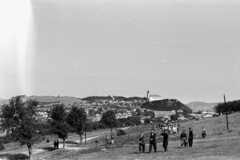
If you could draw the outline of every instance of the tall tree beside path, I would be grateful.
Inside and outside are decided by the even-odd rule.
[[[37,115],[37,111],[38,101],[34,100],[28,100],[25,102],[22,101],[21,96],[17,96],[10,99],[9,104],[6,104],[2,106],[1,122],[1,131],[4,132],[6,131],[7,133],[6,137],[10,140],[16,142],[18,142],[22,145],[27,145],[30,159],[31,160],[33,159],[32,150],[32,145],[38,143],[42,140],[41,129],[40,125],[41,123],[39,119],[38,121]]]
[[[86,119],[86,113],[84,109],[76,106],[72,106],[72,107],[67,117],[67,121],[69,125],[73,128],[73,132],[77,133],[80,137],[80,141],[79,143],[81,146],[82,142],[82,134],[84,133],[83,129],[84,127],[84,123]]]
[[[100,122],[105,124],[109,127],[111,128],[111,135],[112,133],[112,128],[117,126],[117,120],[115,114],[115,112],[111,110],[108,111],[105,112],[105,114],[104,112],[102,117],[100,121]]]
[[[50,122],[52,133],[58,135],[59,138],[63,139],[63,148],[65,148],[65,141],[68,137],[69,132],[71,131],[71,127],[69,125],[66,120],[67,116],[67,114],[66,109],[64,104],[57,104],[53,106],[50,112],[50,114],[51,122]]]

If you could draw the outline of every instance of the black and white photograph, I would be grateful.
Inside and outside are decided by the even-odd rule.
[[[0,0],[0,160],[113,160],[239,160],[240,154],[240,0],[235,0]]]

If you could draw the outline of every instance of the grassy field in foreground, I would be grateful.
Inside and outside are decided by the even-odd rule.
[[[116,144],[106,146],[104,143],[104,138],[99,139],[102,141],[98,147],[93,146],[87,150],[60,150],[50,155],[45,157],[41,155],[37,155],[37,160],[44,159],[48,160],[67,159],[133,159],[152,159],[183,160],[187,159],[207,160],[212,159],[216,160],[235,159],[240,159],[240,131],[239,127],[240,121],[240,113],[236,113],[229,116],[229,126],[230,130],[227,130],[226,127],[225,116],[218,117],[207,119],[200,121],[192,121],[181,123],[181,130],[189,128],[187,127],[192,127],[195,135],[194,148],[188,148],[180,149],[180,142],[178,136],[180,135],[171,135],[169,144],[169,148],[168,152],[163,152],[162,144],[161,142],[162,140],[159,135],[162,130],[157,130],[158,144],[158,152],[149,154],[147,153],[139,153],[138,148],[138,143],[137,139],[140,131],[144,131],[146,138],[145,138],[147,143],[149,139],[149,132],[152,126],[143,126],[129,129],[127,132],[128,134],[124,136],[116,137]],[[206,127],[208,131],[208,135],[206,139],[200,139],[200,133],[202,126]],[[106,148],[106,151],[102,151],[101,152],[102,148]],[[148,152],[148,144],[146,147],[146,152]]]
[[[217,140],[198,142],[194,143],[194,148],[188,148],[180,149],[179,143],[170,143],[168,152],[163,152],[163,149],[159,143],[158,146],[158,152],[149,154],[147,153],[139,153],[138,150],[137,145],[130,146],[126,146],[121,148],[113,148],[106,151],[102,151],[87,153],[71,150],[65,150],[58,153],[44,158],[49,160],[58,159],[73,159],[77,160],[84,159],[84,160],[91,159],[120,159],[118,160],[124,159],[128,160],[129,159],[137,159],[142,160],[147,159],[151,159],[182,160],[188,159],[207,160],[212,159],[216,160],[227,159],[239,159],[240,155],[239,151],[240,149],[240,145],[239,138],[233,138],[231,139]],[[43,157],[39,159],[44,159]],[[148,146],[147,149],[148,151]]]

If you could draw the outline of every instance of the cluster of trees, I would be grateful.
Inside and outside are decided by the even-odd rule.
[[[65,147],[65,140],[70,132],[76,132],[80,137],[80,144],[82,141],[82,137],[86,115],[85,110],[73,105],[68,114],[64,105],[65,104],[54,104],[49,114],[51,119],[48,123],[42,121],[38,116],[38,110],[39,102],[31,99],[24,102],[22,101],[21,96],[17,96],[10,99],[9,103],[2,106],[1,111],[2,109],[0,128],[2,132],[6,132],[6,138],[10,141],[14,142],[18,142],[22,145],[27,145],[30,159],[32,159],[32,148],[33,144],[36,144],[42,141],[47,134],[56,134],[59,138],[63,139],[63,147]]]
[[[1,126],[0,128],[2,132],[7,132],[6,137],[11,140],[15,142],[19,142],[22,145],[27,145],[29,153],[30,159],[32,159],[32,145],[37,143],[41,141],[42,140],[41,123],[36,117],[36,111],[38,103],[37,101],[33,100],[29,100],[26,102],[22,102],[21,97],[22,96],[17,96],[19,97],[13,97],[9,102],[9,104],[6,104],[2,106],[1,122]]]
[[[239,112],[240,110],[240,100],[236,100],[234,101],[230,101],[225,104],[226,103],[220,103],[214,107],[215,112],[219,113],[234,112]]]
[[[122,118],[118,119],[119,123],[118,121],[119,126],[125,126],[123,125],[128,126],[130,126],[141,125],[141,121],[140,117],[134,116],[136,117],[132,117]]]
[[[35,100],[31,99],[23,102],[21,96],[17,96],[10,99],[9,104],[3,105],[1,109],[2,113],[0,116],[0,132],[6,132],[6,138],[10,141],[14,142],[18,142],[22,145],[27,145],[30,159],[32,159],[32,146],[44,140],[45,135],[54,134],[63,140],[63,148],[65,148],[65,141],[68,137],[69,133],[75,133],[79,135],[80,139],[80,145],[82,142],[82,136],[85,130],[92,131],[90,130],[96,129],[111,128],[111,133],[113,128],[118,126],[122,126],[122,124],[129,125],[135,124],[136,125],[141,124],[140,119],[134,117],[120,120],[120,121],[116,119],[114,111],[110,110],[104,113],[100,122],[89,122],[86,128],[87,119],[85,109],[81,108],[74,104],[68,113],[64,104],[54,104],[51,109],[49,113],[50,119],[47,123],[42,121],[41,120],[38,115],[38,107],[40,107],[39,102]]]

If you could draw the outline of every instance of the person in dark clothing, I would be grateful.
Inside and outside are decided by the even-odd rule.
[[[187,133],[186,135],[185,130],[183,130],[180,136],[181,142],[181,149],[184,145],[185,149],[187,145]]]
[[[111,135],[111,144],[114,144],[114,137],[115,136]]]
[[[168,144],[168,138],[169,136],[167,131],[166,130],[162,130],[164,131],[161,133],[161,136],[163,136],[163,147],[166,153],[167,150]]]
[[[95,141],[96,147],[98,145],[99,141],[98,137]]]
[[[189,128],[189,134],[188,141],[189,147],[192,147],[193,143],[193,132],[191,128]]]
[[[59,147],[59,141],[57,139],[56,144],[57,150]]]
[[[145,145],[144,136],[143,132],[140,133],[139,144],[139,150],[141,153],[141,150],[144,154],[145,150]]]
[[[152,128],[150,135],[150,140],[149,149],[149,153],[151,153],[152,149],[153,146],[155,153],[157,151],[156,138],[156,134]]]
[[[206,132],[207,132],[205,128],[203,126],[202,128],[202,138],[205,138],[206,136]]]
[[[106,136],[106,144],[110,143],[109,142],[109,139],[107,135]]]
[[[178,123],[177,126],[177,133],[179,133],[180,129],[180,123]]]
[[[55,139],[54,144],[54,149],[58,148],[57,147],[57,143]]]

